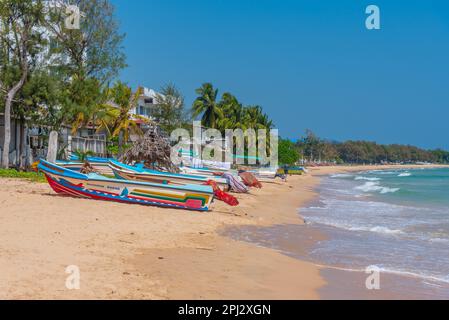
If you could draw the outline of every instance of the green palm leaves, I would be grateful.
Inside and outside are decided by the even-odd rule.
[[[98,118],[97,122],[98,126],[97,131],[106,130],[109,136],[113,138],[120,136],[122,134],[125,141],[127,141],[130,133],[141,135],[143,134],[138,124],[138,120],[146,120],[137,115],[132,115],[131,110],[138,105],[139,98],[143,93],[143,88],[140,87],[133,93],[131,88],[119,81],[107,92],[108,101],[100,106],[97,114]]]
[[[267,114],[263,113],[262,107],[258,106],[243,106],[233,94],[227,92],[223,94],[220,101],[217,101],[218,97],[218,89],[215,89],[211,83],[206,83],[196,90],[198,96],[194,102],[192,108],[193,117],[197,118],[201,116],[202,125],[208,128],[217,129],[221,131],[228,129],[240,129],[244,130],[249,129],[266,129],[268,130],[273,128],[273,123],[269,118]]]
[[[194,118],[202,114],[202,121],[203,125],[207,126],[214,129],[218,129],[218,121],[224,117],[222,110],[217,101],[218,89],[214,89],[213,85],[210,83],[206,83],[196,90],[196,93],[200,96],[194,101],[192,109]]]

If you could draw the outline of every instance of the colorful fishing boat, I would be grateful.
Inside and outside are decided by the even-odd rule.
[[[87,161],[91,162],[100,163],[108,164],[109,161],[114,159],[110,158],[94,157],[87,157]],[[80,158],[75,154],[71,154],[70,157],[70,161],[78,161],[79,163]]]
[[[116,177],[115,178],[128,180],[149,182],[173,185],[183,185],[190,184],[205,185],[210,180],[215,181],[220,188],[226,190],[228,189],[228,183],[226,179],[212,176],[209,177],[197,175],[179,174],[147,169],[142,166],[130,166],[114,160],[110,160],[109,165]]]
[[[208,211],[214,198],[214,192],[212,186],[194,185],[184,185],[182,186],[114,179],[107,178],[97,174],[82,174],[48,162],[42,159],[38,165],[38,169],[45,174],[48,182],[54,191],[58,193],[66,194],[77,197],[134,204],[203,211]]]
[[[89,163],[95,171],[99,174],[109,176],[114,176],[114,173],[107,162],[97,162],[88,160]],[[73,171],[81,171],[84,165],[84,163],[77,161],[57,161],[56,164],[67,169],[69,169]]]
[[[236,170],[214,169],[205,167],[201,168],[196,168],[187,166],[184,166],[180,167],[181,172],[185,174],[197,175],[209,177],[220,176],[225,173],[229,173],[235,176],[238,176],[238,172]]]

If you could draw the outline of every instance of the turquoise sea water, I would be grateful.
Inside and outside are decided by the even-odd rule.
[[[449,283],[449,169],[416,169],[412,170],[400,170],[374,171],[334,175],[323,180],[319,189],[320,195],[318,201],[301,211],[309,224],[321,227],[331,234],[329,240],[320,243],[312,250],[311,257],[330,265],[348,269],[361,270],[367,266],[375,265],[385,272],[417,278],[429,285],[446,287]]]
[[[383,291],[386,297],[391,293],[395,298],[449,299],[449,169],[430,169],[368,171],[345,174],[339,174],[323,178],[318,189],[319,197],[299,212],[306,220],[306,227],[291,225],[282,225],[265,228],[249,227],[234,229],[227,233],[233,238],[276,249],[284,254],[301,259],[306,259],[330,269],[345,270],[350,272],[365,273],[367,267],[377,266],[387,276],[381,286],[388,291]],[[340,286],[333,298],[359,298],[356,292],[369,298],[363,283],[358,283],[358,290],[346,291]],[[318,241],[308,241],[308,230],[316,230],[325,235],[325,239]]]

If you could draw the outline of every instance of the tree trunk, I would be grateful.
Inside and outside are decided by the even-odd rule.
[[[22,76],[19,82],[8,92],[5,103],[4,120],[4,141],[2,155],[2,167],[8,170],[9,166],[9,155],[11,136],[11,108],[13,100],[18,91],[22,88],[24,84],[28,74],[28,66],[26,60],[22,66]]]
[[[118,150],[119,156],[120,158],[123,154],[123,148],[124,140],[123,142],[124,138],[123,133],[121,130],[119,134],[118,145]]]
[[[52,163],[56,163],[58,147],[58,132],[54,131],[51,131],[50,133],[48,145],[47,160],[48,162]]]
[[[5,104],[4,117],[4,139],[2,155],[2,167],[6,169],[10,168],[9,167],[9,155],[11,136],[11,107],[13,96],[9,91]]]
[[[28,136],[27,127],[23,118],[20,124],[20,138],[21,138],[20,142],[19,153],[19,169],[21,170],[25,170],[27,169],[26,158],[27,136]]]

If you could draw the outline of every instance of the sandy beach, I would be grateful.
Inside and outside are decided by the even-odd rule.
[[[297,210],[316,196],[314,191],[321,175],[354,170],[372,170],[380,167],[329,167],[311,168],[309,174],[298,177],[290,177],[287,183],[266,183],[261,190],[251,190],[250,194],[237,196],[242,205],[234,209],[216,201],[211,212],[201,213],[87,200],[56,195],[47,184],[32,183],[24,180],[0,179],[0,189],[0,299],[316,299],[320,298],[319,291],[326,283],[320,273],[320,268],[314,264],[289,257],[273,250],[234,240],[222,235],[222,229],[232,226],[267,226],[281,224],[304,224]],[[66,288],[67,266],[78,266],[80,273],[80,290],[70,290]],[[319,232],[307,235],[307,241],[318,241],[322,236]]]

